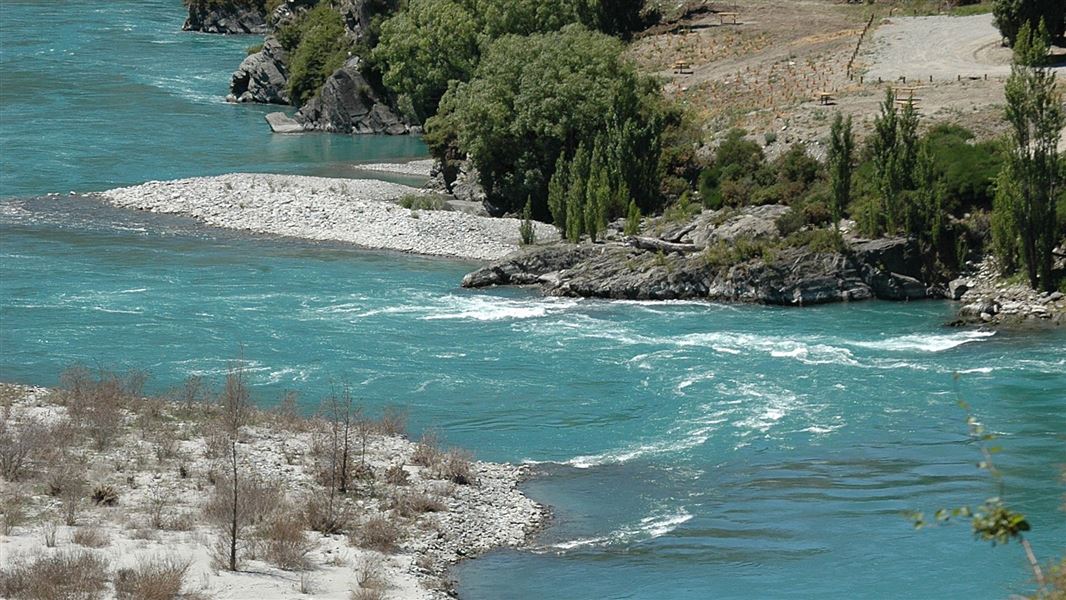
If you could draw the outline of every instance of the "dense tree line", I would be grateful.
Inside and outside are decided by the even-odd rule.
[[[1028,25],[1031,30],[1036,30],[1042,21],[1052,35],[1061,36],[1066,30],[1066,3],[1061,0],[993,0],[993,12],[996,24],[1009,45],[1014,45],[1019,33],[1024,25]]]

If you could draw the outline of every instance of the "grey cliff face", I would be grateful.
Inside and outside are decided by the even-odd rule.
[[[195,31],[218,34],[265,34],[268,30],[266,15],[256,8],[232,2],[226,2],[211,6],[193,2],[189,7],[189,15],[181,29],[187,31]]]
[[[301,108],[294,119],[306,129],[336,133],[401,135],[411,132],[411,127],[396,114],[365,79],[359,70],[358,58],[353,58],[331,75],[317,95]]]
[[[278,104],[290,104],[287,86],[288,71],[286,65],[287,53],[273,36],[269,36],[264,40],[263,49],[246,57],[232,76],[228,101],[235,102],[248,102]]]

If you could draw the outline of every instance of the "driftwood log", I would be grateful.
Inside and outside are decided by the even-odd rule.
[[[627,244],[636,248],[653,251],[688,253],[697,251],[698,247],[694,244],[688,243],[678,243],[665,241],[657,238],[631,236],[626,239]]]

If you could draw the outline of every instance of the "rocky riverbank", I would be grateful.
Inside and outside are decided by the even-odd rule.
[[[221,176],[149,183],[106,191],[99,195],[107,202],[118,207],[190,216],[212,226],[317,240],[341,241],[369,248],[479,260],[498,260],[519,249],[521,220],[488,218],[457,211],[407,209],[396,202],[403,197],[422,193],[415,188],[373,180],[359,180],[264,174],[233,174]],[[553,227],[537,223],[537,238],[545,241],[557,239]]]
[[[498,546],[521,546],[541,526],[547,512],[516,489],[526,472],[523,467],[470,461],[461,453],[410,441],[398,434],[399,421],[357,419],[352,429],[352,484],[334,499],[335,529],[320,531],[330,492],[323,482],[338,454],[329,420],[300,418],[291,404],[271,412],[253,410],[237,444],[241,476],[246,482],[238,571],[220,567],[218,548],[225,528],[212,511],[213,499],[224,484],[227,453],[219,449],[218,408],[187,385],[180,401],[136,397],[102,379],[59,390],[0,384],[4,412],[0,436],[5,452],[19,448],[19,463],[4,462],[3,526],[0,595],[11,598],[38,576],[52,579],[41,584],[57,588],[72,586],[64,597],[108,596],[121,585],[135,597],[165,597],[147,594],[145,574],[166,572],[176,592],[218,598],[277,598],[301,593],[329,599],[444,599],[453,593],[446,571],[452,564]],[[73,586],[92,588],[96,595],[79,595]],[[46,560],[48,575],[34,568]],[[69,582],[59,571],[70,565]]]
[[[926,277],[923,258],[915,242],[904,238],[866,240],[846,236],[838,248],[812,243],[815,238],[831,239],[831,231],[811,232],[805,237],[782,237],[776,222],[789,210],[779,205],[707,212],[688,222],[668,223],[659,220],[645,224],[645,235],[623,236],[617,222],[604,244],[558,244],[527,250],[466,275],[462,285],[475,288],[496,285],[537,285],[550,295],[627,299],[696,299],[788,305],[805,305],[876,298],[902,300],[943,297],[942,289]]]
[[[254,2],[243,0],[227,0],[220,2],[201,0],[191,0],[188,4],[189,14],[182,28],[183,30],[217,34],[262,34],[268,31],[267,17],[262,7]]]
[[[956,325],[977,325],[1007,327],[1037,327],[1066,325],[1066,296],[1061,292],[1037,292],[1025,284],[1007,282],[999,277],[994,257],[980,263],[970,272],[951,282],[948,287],[949,296],[962,303]]]

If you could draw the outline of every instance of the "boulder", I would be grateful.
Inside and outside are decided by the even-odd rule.
[[[948,298],[955,301],[959,301],[970,288],[970,284],[968,280],[960,278],[948,282],[947,294]]]
[[[230,93],[226,99],[231,102],[248,102],[282,104],[290,104],[287,86],[288,71],[286,66],[287,54],[275,37],[269,35],[264,41],[263,47],[260,51],[247,56],[231,76]]]
[[[303,125],[304,129],[339,133],[400,135],[410,133],[410,128],[388,105],[366,80],[360,71],[358,57],[354,57],[329,77],[317,95],[301,108],[294,119]]]
[[[274,133],[280,133],[284,134],[291,133],[301,133],[305,131],[304,127],[299,123],[284,113],[280,112],[276,112],[267,114],[265,119]]]
[[[268,31],[266,16],[254,3],[237,0],[225,0],[221,2],[209,2],[202,0],[192,0],[188,5],[189,14],[183,25],[182,30],[219,34],[262,34]]]
[[[702,248],[721,242],[730,243],[739,238],[766,239],[775,239],[781,236],[776,224],[778,218],[789,211],[789,207],[778,205],[743,207],[733,215],[721,220],[727,214],[725,209],[701,216],[687,236],[694,244]]]

